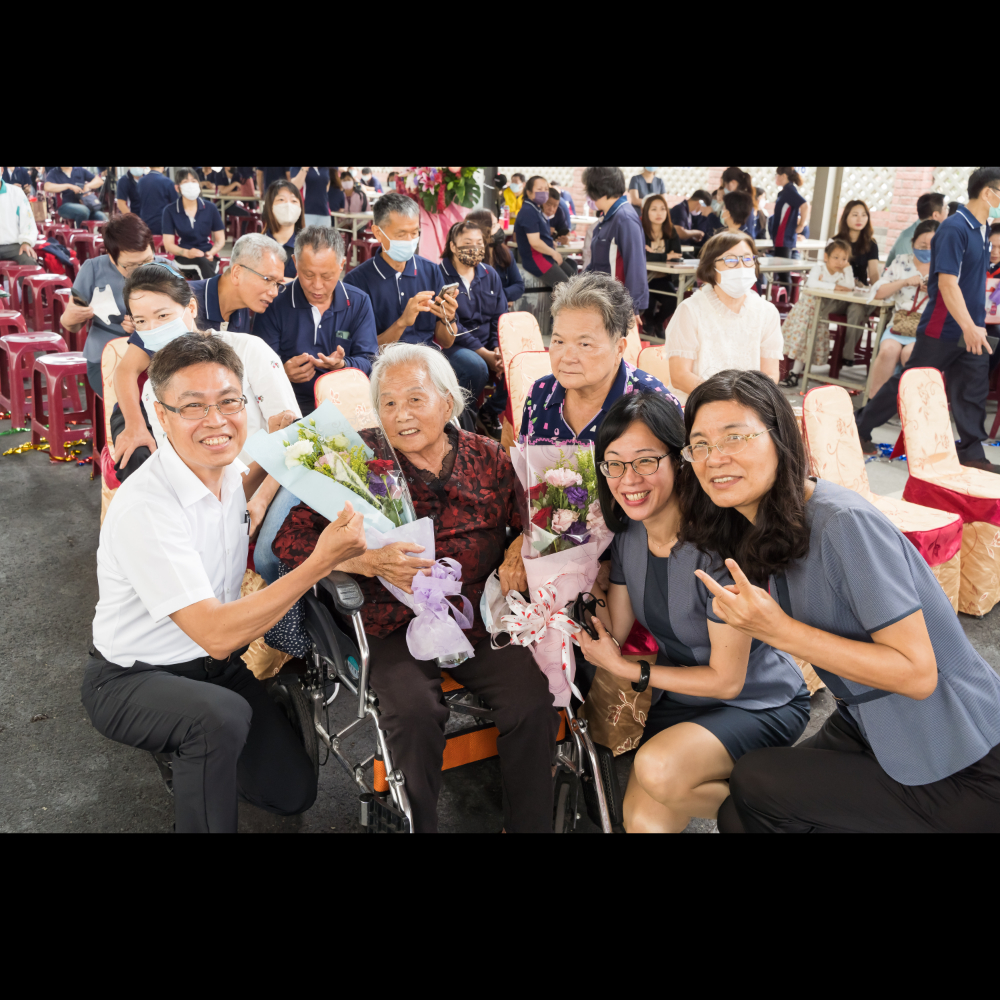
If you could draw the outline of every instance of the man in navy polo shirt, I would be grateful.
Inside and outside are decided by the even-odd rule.
[[[103,187],[104,180],[82,167],[52,167],[45,176],[44,192],[61,194],[62,200],[58,213],[63,218],[73,222],[85,221],[91,219],[104,221],[107,217],[105,213],[89,207],[81,201],[81,197]]]
[[[347,285],[361,288],[371,300],[380,345],[398,341],[438,346],[447,349],[455,344],[457,334],[465,331],[456,315],[457,288],[442,296],[438,294],[446,282],[440,266],[416,254],[420,226],[417,202],[399,192],[388,191],[374,205],[373,232],[383,248],[382,252],[352,270],[345,279]],[[482,389],[488,374],[486,363],[473,351],[461,347],[448,357],[460,384],[471,393],[477,385]]]
[[[694,242],[701,242],[705,237],[704,231],[698,227],[697,220],[701,218],[702,212],[711,204],[711,195],[702,189],[698,189],[687,199],[680,202],[670,209],[670,216],[675,229],[682,240],[690,240]]]
[[[514,230],[521,262],[525,268],[551,288],[576,273],[576,268],[564,260],[555,248],[550,225],[543,212],[543,208],[549,199],[549,184],[543,176],[535,175],[527,181],[522,205],[517,214]]]
[[[154,235],[162,235],[162,211],[177,198],[177,192],[172,181],[164,175],[165,167],[150,167],[150,171],[138,181],[138,190],[140,201],[139,214]]]
[[[352,366],[370,374],[372,360],[378,349],[376,325],[370,298],[359,288],[346,286],[341,282],[345,252],[342,238],[335,229],[312,225],[300,231],[295,240],[295,260],[298,276],[283,292],[257,323],[255,331],[280,357],[304,416],[315,409],[314,387],[316,379],[326,372]]]
[[[968,185],[969,202],[941,223],[932,240],[927,303],[916,333],[916,341],[906,368],[931,367],[939,369],[944,376],[952,414],[960,436],[956,449],[961,464],[990,471],[999,471],[985,456],[983,445],[990,348],[985,329],[985,281],[990,252],[988,219],[1000,215],[1000,167],[983,167],[972,173]],[[859,434],[865,454],[875,454],[878,450],[871,440],[871,431],[895,415],[899,377],[894,375],[857,415]]]
[[[255,315],[264,313],[278,296],[283,287],[286,252],[276,241],[262,234],[250,233],[240,238],[234,245],[229,266],[223,274],[188,282],[198,306],[198,314],[195,322],[197,329],[254,333]]]
[[[118,179],[116,191],[116,203],[121,214],[140,214],[141,201],[138,191],[138,181],[143,175],[143,167],[129,167]]]

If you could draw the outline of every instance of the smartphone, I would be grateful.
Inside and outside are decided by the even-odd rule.
[[[71,289],[71,297],[74,303],[80,306],[85,307],[89,305],[75,289]]]
[[[458,282],[455,282],[444,285],[438,292],[436,297],[443,297],[445,293],[449,292],[454,289],[458,288],[459,284]]]

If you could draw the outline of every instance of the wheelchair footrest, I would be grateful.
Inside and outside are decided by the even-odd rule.
[[[497,746],[498,731],[494,725],[473,727],[448,734],[442,760],[442,770],[449,770],[472,762],[486,759],[498,755]]]
[[[393,806],[390,799],[376,794],[365,793],[360,796],[361,806],[361,824],[366,827],[368,833],[409,833],[409,823],[406,817]]]

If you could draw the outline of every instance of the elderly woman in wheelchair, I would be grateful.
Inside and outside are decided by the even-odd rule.
[[[488,575],[498,569],[505,589],[527,587],[514,557],[505,561],[506,527],[521,531],[513,468],[502,448],[488,438],[458,430],[450,420],[463,412],[464,397],[451,367],[439,351],[420,345],[394,343],[383,350],[370,373],[373,403],[406,476],[417,516],[434,519],[437,553],[422,553],[413,543],[394,543],[344,563],[337,568],[355,578],[364,600],[357,627],[359,646],[369,645],[370,689],[377,698],[378,724],[391,757],[390,774],[402,775],[414,831],[434,832],[449,709],[442,691],[441,667],[435,660],[415,661],[407,648],[405,627],[414,615],[375,578],[380,575],[409,594],[414,576],[431,565],[433,556],[455,558],[462,566],[462,593],[471,601],[476,619],[466,634],[474,648],[474,656],[448,670],[454,679],[485,702],[498,731],[497,746],[503,774],[504,829],[511,832],[543,832],[552,830],[553,804],[552,763],[559,721],[546,681],[527,649],[517,646],[494,650],[478,609]],[[273,551],[289,570],[301,564],[310,554],[328,521],[303,503],[292,509],[273,542]]]

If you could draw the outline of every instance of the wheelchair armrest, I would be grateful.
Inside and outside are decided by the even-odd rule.
[[[360,610],[364,603],[364,599],[359,585],[349,574],[339,571],[334,571],[326,577],[320,580],[318,585],[329,593],[338,612],[343,615],[349,617]]]

